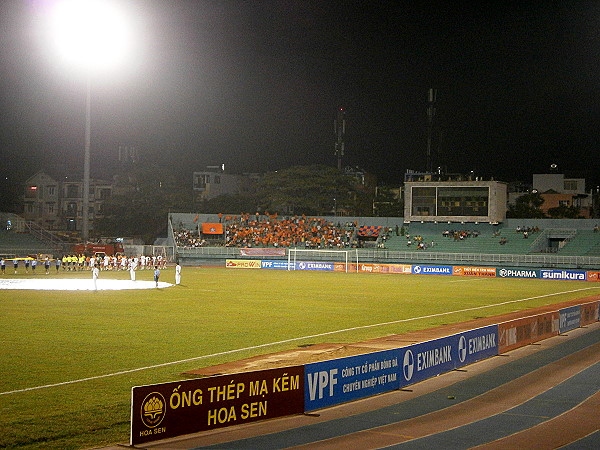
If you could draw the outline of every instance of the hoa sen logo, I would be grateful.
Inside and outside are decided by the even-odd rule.
[[[152,392],[146,396],[141,405],[141,419],[144,425],[149,428],[155,428],[162,422],[166,414],[166,402],[162,394],[158,392]]]

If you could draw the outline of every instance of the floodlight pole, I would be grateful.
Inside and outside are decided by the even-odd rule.
[[[82,239],[84,244],[87,243],[89,236],[89,201],[90,179],[90,153],[91,131],[91,83],[89,71],[86,78],[86,91],[85,122],[85,137],[84,160],[83,186],[82,205]]]

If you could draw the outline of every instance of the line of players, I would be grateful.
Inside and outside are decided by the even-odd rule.
[[[132,257],[128,257],[124,255],[112,256],[105,255],[104,257],[100,256],[85,257],[84,255],[65,255],[65,256],[54,259],[47,256],[39,262],[35,257],[5,259],[0,256],[0,273],[5,274],[7,262],[12,261],[14,272],[17,275],[20,262],[22,261],[26,272],[29,273],[29,267],[34,274],[38,265],[43,265],[46,274],[49,274],[51,267],[54,266],[56,271],[74,271],[91,270],[95,265],[101,270],[131,270],[132,266],[136,270],[154,270],[155,267],[162,269],[166,268],[167,260],[161,255],[147,256],[143,255]]]

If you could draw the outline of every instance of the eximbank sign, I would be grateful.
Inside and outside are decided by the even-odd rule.
[[[472,330],[447,337],[402,348],[332,360],[305,365],[305,411],[312,411],[398,389],[498,354],[498,326],[492,326]]]

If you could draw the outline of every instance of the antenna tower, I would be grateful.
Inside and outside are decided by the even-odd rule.
[[[337,157],[337,164],[338,170],[342,171],[342,158],[344,155],[344,146],[345,124],[344,114],[345,114],[344,108],[339,108],[337,112],[337,117],[334,121],[334,133],[336,137],[335,150],[335,154]]]
[[[427,164],[426,171],[433,174],[434,168],[434,164],[432,152],[433,140],[433,131],[436,112],[437,93],[437,89],[430,88],[428,92],[427,120]]]

